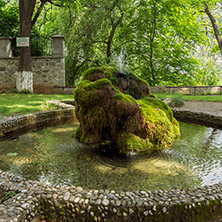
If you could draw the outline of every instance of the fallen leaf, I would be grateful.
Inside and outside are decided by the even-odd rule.
[[[7,156],[17,156],[18,153],[8,153]]]

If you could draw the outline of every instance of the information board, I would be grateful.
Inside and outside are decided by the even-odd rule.
[[[29,47],[30,46],[29,41],[29,37],[17,37],[16,40],[16,46],[19,47]]]

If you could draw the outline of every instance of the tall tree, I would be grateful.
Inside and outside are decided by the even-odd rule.
[[[150,1],[140,0],[135,3],[136,9],[134,18],[131,22],[131,33],[135,34],[135,40],[132,44],[132,46],[128,51],[131,67],[140,75],[148,81],[150,85],[170,84],[185,85],[191,84],[193,80],[191,73],[197,63],[196,59],[194,58],[192,54],[195,49],[195,44],[203,42],[203,37],[202,33],[203,29],[199,24],[199,22],[193,10],[186,1],[164,0],[148,0]]]
[[[59,6],[64,6],[68,3],[78,4],[78,0],[74,0],[70,1],[66,0],[57,1],[49,0],[19,0],[19,5],[20,25],[21,37],[26,37],[31,38],[31,31],[42,11],[44,7],[47,3],[53,4]],[[24,89],[30,90],[32,93],[33,89],[33,77],[32,68],[31,51],[30,46],[28,47],[21,47],[20,54],[19,66],[17,74],[17,81],[16,83],[18,91],[20,91]]]
[[[216,39],[220,50],[221,55],[222,57],[222,41],[219,30],[218,25],[215,18],[212,13],[210,9],[206,3],[204,5],[204,10],[208,17],[209,17],[212,27],[214,31],[214,35]]]
[[[33,77],[31,61],[31,51],[30,46],[28,47],[21,47],[20,51],[20,55],[19,66],[17,74],[17,87],[18,91],[20,91],[24,89],[30,90],[32,93],[33,89]],[[20,0],[19,3],[20,25],[21,37],[28,37],[30,40],[31,34],[32,22],[32,18],[36,3],[36,0]]]
[[[129,34],[124,25],[128,22],[130,16],[129,13],[131,9],[135,10],[135,8],[130,6],[134,3],[127,0],[99,0],[92,3],[85,4],[82,11],[73,25],[69,36],[68,37],[69,41],[68,46],[67,72],[69,75],[69,80],[70,84],[73,84],[73,80],[77,78],[81,74],[82,70],[90,66],[98,66],[103,65],[109,63],[113,61],[112,56],[131,40],[126,36]],[[123,35],[123,38],[119,37]],[[127,21],[124,19],[127,18]]]

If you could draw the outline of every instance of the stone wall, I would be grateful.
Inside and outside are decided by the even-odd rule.
[[[58,87],[63,88],[65,87],[65,72],[64,49],[64,37],[60,36],[53,36],[53,55],[48,57],[32,57],[33,86],[34,93],[57,93]],[[10,38],[0,37],[0,93],[6,91],[10,89],[16,88],[16,72],[18,71],[19,57],[12,57],[12,53],[8,52],[11,48],[8,46],[10,42]]]
[[[170,86],[162,87],[154,86],[150,86],[150,89],[151,93],[161,93],[178,94],[178,93],[185,94],[221,94],[222,92],[222,86],[186,86],[182,87]]]
[[[64,58],[58,57],[32,57],[33,71],[33,88],[35,93],[53,93],[54,87],[56,86],[65,87],[65,69]],[[0,91],[8,91],[9,89],[16,88],[16,72],[18,68],[19,58],[0,58]]]

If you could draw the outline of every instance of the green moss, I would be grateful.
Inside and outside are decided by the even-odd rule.
[[[176,137],[179,137],[180,135],[180,127],[178,122],[174,117],[172,121],[174,133]]]
[[[155,95],[150,93],[149,96],[149,97],[156,98],[156,96]]]
[[[120,90],[117,86],[113,85],[112,84],[112,88],[114,92],[119,93],[120,93]]]
[[[78,127],[75,132],[74,134],[74,138],[75,138],[80,141],[83,140],[81,138],[82,132],[81,127]]]
[[[149,105],[154,106],[154,108],[163,110],[166,114],[170,121],[172,122],[173,118],[173,113],[169,106],[164,102],[161,100],[154,98],[150,97],[146,97],[140,100],[143,101],[145,104]]]
[[[84,117],[86,122],[86,124],[88,124],[90,128],[95,128],[97,132],[98,130],[100,134],[101,133],[103,128],[107,127],[109,125],[108,121],[108,117],[107,114],[103,108],[104,107],[99,106],[95,106],[91,108],[86,110]]]
[[[74,99],[77,103],[82,104],[85,106],[89,106],[96,101],[99,101],[100,99],[99,95],[97,93],[96,95],[96,90],[102,89],[102,88],[106,86],[111,86],[112,88],[112,84],[110,80],[106,79],[100,79],[94,82],[91,82],[87,80],[81,82],[75,89],[73,93],[74,95]]]
[[[122,102],[129,103],[137,104],[137,101],[131,96],[127,94],[121,93],[119,93],[113,96],[114,100],[118,100]]]
[[[128,91],[130,92],[127,92],[135,98],[135,99],[139,99],[142,98],[143,92],[137,87],[131,87]]]
[[[148,85],[147,81],[142,79],[136,75],[132,73],[130,73],[129,76],[130,79],[138,81],[138,82],[140,85],[143,84]]]
[[[127,153],[128,151],[143,152],[150,152],[154,149],[169,147],[172,143],[175,137],[179,135],[179,127],[178,123],[173,117],[173,113],[166,103],[153,97],[149,97],[149,93],[148,85],[145,81],[134,75],[130,74],[129,76],[125,75],[127,79],[128,87],[127,89],[124,85],[124,88],[129,94],[122,93],[118,87],[114,85],[118,82],[118,77],[126,86],[126,81],[123,81],[113,67],[101,67],[97,68],[90,68],[84,75],[84,80],[78,85],[74,91],[74,97],[76,104],[76,116],[80,123],[80,128],[76,130],[75,137],[83,142],[90,143],[99,142],[103,140],[110,140],[114,143],[117,144],[121,152]],[[148,96],[137,101],[131,93],[134,92],[135,96]],[[91,74],[96,74],[90,77]],[[86,80],[87,78],[93,81]]]
[[[102,139],[103,133],[102,134],[103,129],[108,127],[109,126],[109,122],[107,114],[101,106],[93,106],[89,109],[88,107],[84,108],[81,106],[77,106],[75,110],[76,114],[76,116],[80,122],[80,126],[82,126],[81,131],[78,129],[75,134],[75,138],[85,142],[86,143],[94,143],[98,142]],[[80,137],[79,133],[81,133]]]
[[[141,108],[141,113],[144,117],[145,125],[142,125],[141,129],[139,129],[138,134],[142,137],[144,137],[144,135],[149,138],[151,143],[157,148],[160,148],[167,147],[172,144],[173,141],[175,137],[179,135],[179,127],[178,123],[174,118],[174,122],[170,121],[169,117],[169,113],[167,116],[167,112],[166,109],[161,109],[162,107],[159,102],[152,98],[151,99],[147,101],[147,97],[146,99],[139,100],[138,102]],[[152,102],[152,99],[153,99],[154,102]]]
[[[153,150],[153,144],[148,140],[150,139],[143,139],[131,133],[126,134],[126,133],[119,135],[117,145],[121,148],[120,152],[125,153],[130,152],[128,151],[136,152],[140,152],[142,151],[147,153],[151,153]]]
[[[110,80],[106,79],[100,79],[94,82],[92,82],[86,85],[88,86],[84,87],[88,90],[97,90],[102,88],[106,85],[110,85],[111,86],[112,84]]]
[[[107,79],[100,79],[94,82],[89,81],[87,80],[83,81],[78,85],[74,91],[74,94],[76,89],[78,90],[79,88],[83,88],[87,90],[97,90],[102,88],[106,85],[112,85],[111,81]]]
[[[112,83],[114,85],[118,85],[119,83],[119,78],[115,77],[110,77],[109,79]]]
[[[115,76],[117,72],[115,68],[110,66],[104,66],[100,67],[94,67],[89,69],[83,74],[83,78],[84,80],[88,80],[90,75],[96,73],[104,73],[106,77],[106,78],[110,79],[110,78]]]

